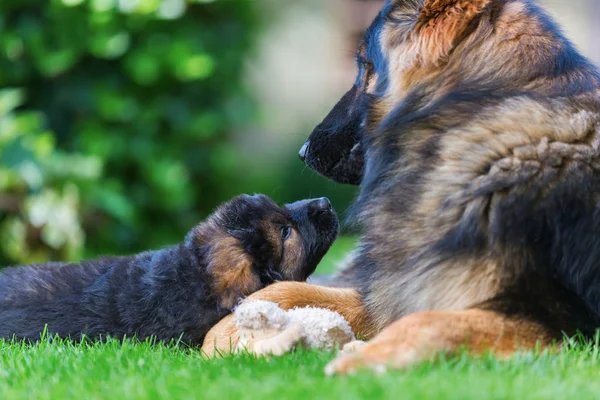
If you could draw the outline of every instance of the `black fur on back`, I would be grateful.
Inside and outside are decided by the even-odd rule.
[[[10,268],[0,272],[0,337],[37,340],[47,323],[48,334],[80,340],[83,334],[91,338],[135,336],[140,339],[155,335],[160,340],[176,339],[181,335],[184,342],[200,343],[207,330],[230,310],[220,309],[208,285],[209,277],[204,267],[206,251],[187,248],[183,243],[168,249],[144,253],[129,257],[110,257],[73,264],[32,266]]]

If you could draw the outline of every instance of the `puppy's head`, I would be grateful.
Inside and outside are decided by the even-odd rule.
[[[338,221],[329,201],[325,198],[305,200],[281,207],[264,195],[241,195],[222,205],[204,222],[192,230],[187,241],[188,245],[202,250],[205,255],[207,268],[213,289],[222,307],[232,309],[240,299],[276,281],[290,280],[302,281],[308,278],[334,241],[338,232]]]

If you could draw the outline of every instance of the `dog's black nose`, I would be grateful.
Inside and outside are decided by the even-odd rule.
[[[324,197],[321,198],[317,199],[316,199],[311,202],[310,206],[313,210],[318,211],[329,211],[333,208],[328,198]]]
[[[310,143],[309,141],[306,141],[301,148],[298,154],[300,159],[303,161],[305,161],[308,152],[308,148]]]

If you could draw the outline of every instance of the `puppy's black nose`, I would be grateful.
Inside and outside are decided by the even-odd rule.
[[[311,202],[310,206],[313,210],[318,211],[323,211],[321,212],[329,211],[333,208],[330,202],[326,197],[321,197],[323,198],[316,199]]]
[[[301,148],[298,154],[300,159],[303,161],[305,161],[308,152],[308,148],[310,144],[310,142],[308,141],[306,141]]]

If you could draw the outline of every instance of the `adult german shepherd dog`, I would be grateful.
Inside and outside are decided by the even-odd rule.
[[[364,37],[357,53],[358,75],[354,85],[310,136],[299,155],[312,168],[335,181],[362,185],[354,211],[364,232],[352,263],[337,277],[335,289],[296,283],[279,283],[251,296],[277,301],[285,307],[323,304],[344,315],[356,331],[373,339],[340,356],[327,367],[328,373],[348,373],[363,367],[380,369],[386,366],[400,368],[464,346],[476,354],[487,351],[506,356],[520,349],[542,348],[577,332],[592,336],[600,322],[600,75],[587,59],[580,55],[560,32],[555,23],[530,0],[388,0]],[[215,327],[207,345],[234,334],[229,320]]]

